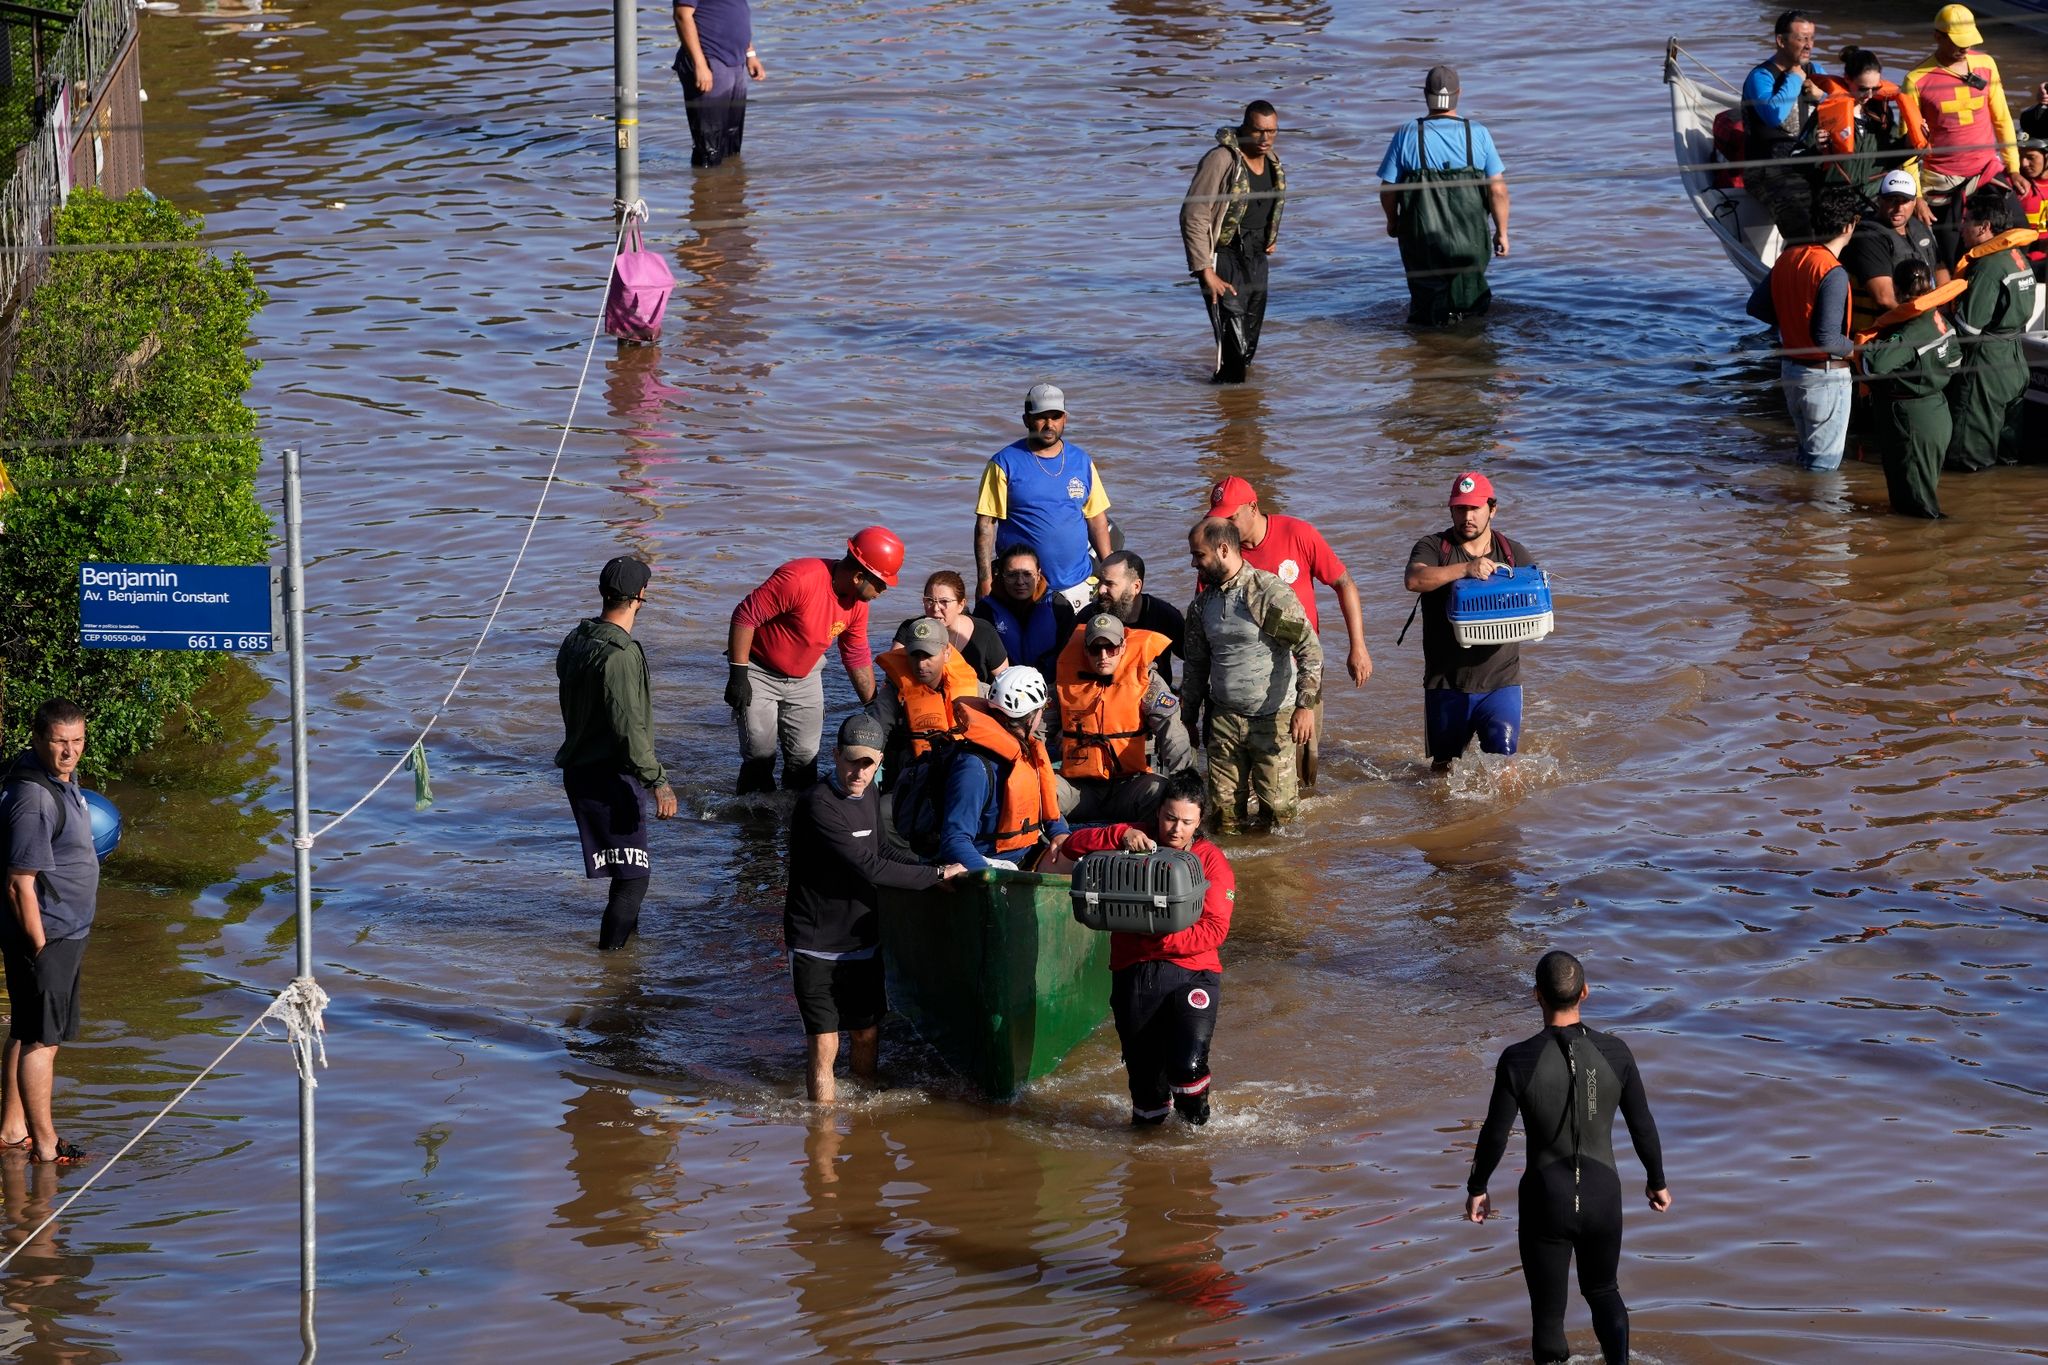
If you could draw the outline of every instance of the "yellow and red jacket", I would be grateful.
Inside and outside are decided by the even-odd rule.
[[[939,688],[928,687],[917,678],[912,657],[900,647],[880,655],[877,662],[889,682],[894,685],[915,757],[928,753],[934,741],[943,738],[958,739],[964,731],[954,714],[954,702],[979,695],[978,677],[957,651],[948,645],[945,655],[945,670]]]
[[[996,828],[991,839],[997,856],[1030,848],[1039,842],[1042,828],[1060,820],[1056,780],[1050,757],[1043,743],[1033,735],[1028,748],[1006,729],[986,701],[970,698],[957,701],[954,708],[963,741],[1005,764]]]
[[[1056,672],[1062,733],[1062,773],[1069,781],[1109,779],[1148,771],[1143,704],[1148,691],[1154,662],[1171,648],[1171,641],[1160,633],[1135,629],[1126,631],[1124,651],[1108,685],[1083,676],[1091,670],[1085,643],[1086,626],[1077,626],[1059,656]]]

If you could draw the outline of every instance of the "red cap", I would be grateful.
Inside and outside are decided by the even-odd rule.
[[[1475,472],[1467,472],[1458,476],[1453,482],[1448,505],[1452,507],[1467,506],[1483,506],[1493,501],[1495,497],[1493,486],[1485,475]]]
[[[1230,476],[1216,483],[1212,490],[1208,517],[1227,518],[1242,507],[1257,505],[1258,499],[1256,492],[1246,480],[1235,476]]]

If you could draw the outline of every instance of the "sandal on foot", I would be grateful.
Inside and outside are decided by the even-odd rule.
[[[0,1141],[0,1152],[18,1151],[23,1152],[33,1152],[33,1139],[31,1135],[25,1135],[21,1139],[13,1141]]]
[[[48,1158],[42,1157],[31,1148],[30,1159],[32,1163],[65,1166],[81,1164],[90,1159],[88,1152],[72,1143],[60,1140],[57,1144],[55,1154]]]

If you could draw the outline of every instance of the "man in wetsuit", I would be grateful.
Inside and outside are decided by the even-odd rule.
[[[1674,1202],[1665,1181],[1659,1140],[1632,1054],[1619,1038],[1589,1029],[1579,1018],[1588,990],[1582,966],[1569,952],[1551,951],[1537,963],[1534,991],[1546,1017],[1543,1031],[1506,1049],[1497,1064],[1494,1087],[1467,1184],[1466,1218],[1482,1224],[1492,1210],[1487,1184],[1505,1150],[1518,1111],[1528,1141],[1526,1168],[1517,1191],[1520,1209],[1517,1238],[1533,1313],[1532,1355],[1539,1365],[1559,1365],[1571,1356],[1563,1329],[1569,1263],[1577,1255],[1580,1282],[1606,1362],[1614,1365],[1629,1360],[1628,1312],[1616,1283],[1623,1225],[1621,1184],[1610,1132],[1618,1107],[1645,1172],[1648,1203],[1661,1214]]]
[[[1194,853],[1201,860],[1208,886],[1200,918],[1185,931],[1161,935],[1115,933],[1111,935],[1112,1007],[1126,1067],[1134,1127],[1161,1125],[1175,1108],[1190,1125],[1205,1125],[1211,1113],[1209,1051],[1220,1003],[1220,948],[1227,938],[1235,899],[1234,873],[1221,849],[1200,834],[1205,812],[1205,791],[1201,777],[1189,769],[1170,778],[1148,829],[1124,823],[1078,830],[1065,842],[1065,857],[1120,849],[1144,854],[1160,846]]]

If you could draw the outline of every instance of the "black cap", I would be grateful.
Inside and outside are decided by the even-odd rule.
[[[1458,73],[1454,67],[1441,64],[1431,68],[1426,75],[1423,87],[1425,93],[1460,93],[1460,83]]]
[[[601,571],[599,585],[601,594],[609,599],[628,600],[640,597],[651,579],[651,568],[637,557],[621,556],[610,560]]]
[[[838,732],[837,747],[842,750],[855,748],[871,750],[879,754],[884,750],[886,742],[886,731],[880,722],[863,712],[856,712],[844,721]]]

